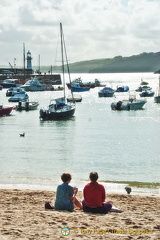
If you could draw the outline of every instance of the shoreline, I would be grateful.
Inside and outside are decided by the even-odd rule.
[[[19,184],[0,184],[0,190],[21,190],[25,190],[42,191],[51,191],[55,192],[57,187],[59,183],[57,185],[53,186],[37,185]],[[147,187],[141,188],[131,187],[132,190],[131,195],[138,196],[149,196],[160,197],[160,188],[145,188]],[[108,183],[103,182],[99,181],[99,183],[103,184],[106,190],[107,195],[110,194],[119,194],[117,195],[124,194],[125,196],[126,192],[124,188],[125,188],[126,184]],[[83,187],[87,182],[87,181],[81,185],[72,183],[69,185],[78,187],[79,191],[81,192],[83,191]]]
[[[120,208],[124,212],[120,213],[112,212],[104,215],[98,214],[85,213],[81,210],[76,209],[72,212],[63,211],[47,210],[44,209],[44,205],[46,201],[54,202],[55,198],[55,191],[27,190],[18,190],[0,189],[0,195],[1,199],[0,212],[1,216],[0,221],[0,238],[4,240],[30,239],[34,239],[38,240],[47,239],[51,240],[56,239],[62,239],[64,230],[67,230],[68,235],[67,239],[108,239],[112,240],[117,239],[123,240],[124,239],[158,239],[160,227],[159,220],[160,210],[158,207],[160,204],[160,198],[149,196],[139,196],[123,194],[107,194],[107,201],[110,201],[116,207]],[[77,197],[81,201],[83,197],[82,192],[78,192]]]

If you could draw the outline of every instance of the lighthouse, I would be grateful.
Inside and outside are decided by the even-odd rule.
[[[27,68],[28,70],[32,70],[32,62],[31,59],[32,61],[31,53],[28,49],[27,56]]]

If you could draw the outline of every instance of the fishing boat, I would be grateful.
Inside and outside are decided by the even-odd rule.
[[[0,105],[0,117],[8,115],[12,112],[13,108],[13,106],[6,106]]]
[[[63,81],[64,88],[63,93],[64,93],[63,97],[58,98],[51,100],[49,105],[47,109],[40,109],[40,119],[45,120],[61,120],[70,118],[74,115],[75,111],[75,105],[73,102],[67,103],[66,92],[65,87],[65,83],[64,64],[64,58],[65,56],[68,73],[70,83],[71,81],[69,67],[66,49],[65,46],[64,36],[63,31],[62,25],[60,22],[60,28],[61,46],[61,51],[62,63]]]
[[[126,110],[135,110],[142,109],[145,104],[147,101],[144,99],[136,99],[136,96],[134,95],[130,95],[128,99],[124,100],[122,100],[111,103],[111,109],[114,110],[119,110],[117,111]]]
[[[24,91],[45,91],[46,89],[46,85],[40,83],[40,82],[36,76],[34,77],[33,77],[27,81],[24,85],[23,85],[20,87],[26,90]]]
[[[160,75],[159,78],[159,85],[158,89],[157,94],[154,98],[154,102],[156,103],[160,103]]]
[[[76,83],[71,83],[71,89],[70,87],[71,91],[72,92],[85,92],[90,90],[90,87],[84,86],[80,86],[80,84],[75,82]]]
[[[106,87],[102,89],[98,92],[98,96],[101,97],[113,97],[113,96],[115,92],[115,90],[113,90],[113,89],[109,87]]]
[[[84,88],[85,87],[90,88],[101,87],[105,87],[106,85],[101,84],[99,80],[97,79],[96,78],[94,82],[83,82],[81,78],[82,77],[80,77],[75,79],[70,83],[66,83],[67,86],[70,90],[71,86],[71,85],[75,84],[79,84],[79,86]]]

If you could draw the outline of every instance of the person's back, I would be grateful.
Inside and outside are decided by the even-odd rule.
[[[70,199],[73,195],[74,192],[73,187],[72,187],[66,182],[63,183],[57,187],[56,198],[55,205],[55,209],[58,210],[64,210],[73,211],[74,207],[74,205],[72,201]]]
[[[93,208],[102,206],[102,204],[105,200],[105,190],[103,185],[98,183],[99,182],[91,182],[89,183],[85,186],[83,191],[85,200],[86,202],[86,206],[93,207]]]
[[[106,195],[104,186],[101,184],[100,184],[97,182],[98,178],[98,174],[95,172],[91,172],[89,177],[91,181],[91,182],[86,185],[83,190],[84,200],[82,201],[83,209],[84,212],[101,213],[108,213],[112,207],[113,206],[109,203],[106,203],[105,200]]]
[[[69,184],[72,178],[70,174],[68,173],[63,173],[61,176],[61,180],[64,182],[58,186],[57,189],[56,194],[56,198],[54,208],[55,206],[55,210],[63,210],[72,211],[74,210],[74,206],[78,207],[78,208],[82,209],[82,205],[81,204],[77,199],[76,197],[75,197],[78,191],[78,188],[74,188],[71,186]]]

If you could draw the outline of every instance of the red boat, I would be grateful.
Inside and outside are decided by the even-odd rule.
[[[2,116],[9,115],[13,109],[13,107],[11,106],[4,106],[0,105],[0,118]]]

